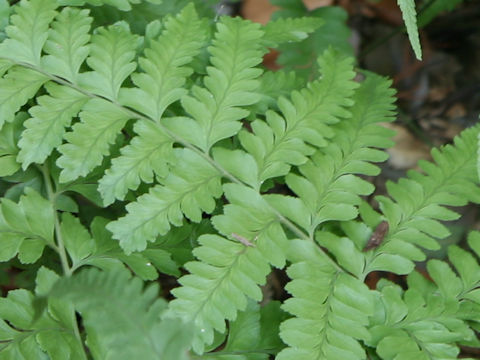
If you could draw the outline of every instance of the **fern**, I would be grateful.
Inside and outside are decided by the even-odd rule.
[[[480,202],[478,150],[479,126],[467,129],[450,144],[432,152],[433,162],[420,161],[419,168],[397,182],[387,182],[387,195],[376,197],[378,212],[364,199],[376,189],[367,179],[378,175],[393,133],[380,123],[394,121],[394,92],[388,79],[355,69],[347,39],[346,14],[334,6],[307,14],[302,2],[274,1],[282,8],[274,21],[265,26],[230,17],[205,18],[201,15],[213,12],[214,1],[141,2],[136,0],[61,0],[23,0],[5,9],[13,11],[8,25],[0,11],[0,36],[6,37],[0,44],[0,190],[0,259],[3,269],[16,269],[12,278],[26,288],[12,290],[0,300],[0,359],[225,359],[399,359],[452,359],[459,356],[461,346],[479,347],[480,232],[471,232],[467,240],[472,252],[453,245],[448,251],[449,262],[438,260],[427,261],[428,279],[415,270],[415,262],[427,260],[425,250],[438,249],[449,232],[443,222],[460,218],[452,207]],[[302,71],[268,72],[261,67],[263,56],[269,48],[282,48],[285,64],[296,59],[291,50],[300,49],[312,66]],[[408,275],[405,287],[383,279],[369,289],[364,280],[374,271]],[[278,302],[269,293],[278,273],[286,268],[286,280],[272,289],[289,292]],[[146,284],[160,277],[163,288]],[[315,48],[304,50],[307,43],[315,44]]]

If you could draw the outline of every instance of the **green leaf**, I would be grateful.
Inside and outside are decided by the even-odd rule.
[[[123,200],[129,189],[133,190],[137,189],[141,182],[148,183],[152,183],[155,175],[163,179],[168,173],[168,163],[174,161],[174,156],[172,151],[173,141],[164,131],[160,125],[151,121],[143,120],[135,122],[134,130],[137,134],[128,145],[121,149],[121,155],[112,160],[112,166],[105,173],[104,177],[100,179],[98,189],[102,196],[105,205],[109,205],[117,199]]]
[[[270,271],[270,264],[281,268],[285,263],[287,239],[272,210],[257,192],[241,185],[225,184],[225,194],[230,203],[224,210],[224,214],[213,218],[214,226],[226,237],[210,234],[201,235],[198,240],[201,246],[194,249],[194,254],[199,261],[189,262],[185,266],[189,273],[178,280],[183,286],[172,290],[177,299],[171,302],[169,312],[193,322],[195,327],[193,349],[198,353],[202,353],[206,344],[211,344],[214,339],[214,330],[222,333],[226,331],[225,319],[232,320],[237,319],[237,312],[247,308],[247,297],[257,301],[263,297],[258,284],[264,284],[266,276]],[[240,242],[239,237],[250,239],[252,245],[247,245]]]
[[[48,54],[42,58],[42,66],[45,71],[63,78],[73,83],[77,83],[78,72],[89,51],[87,44],[90,38],[88,33],[90,29],[90,25],[92,18],[88,16],[88,9],[81,10],[68,8],[63,9],[51,26],[49,37],[44,46],[44,51]]]
[[[402,12],[402,15],[404,20],[408,35],[411,45],[415,53],[415,55],[418,60],[422,60],[422,52],[420,43],[419,38],[417,24],[417,16],[415,8],[415,4],[414,0],[397,0],[399,6]]]
[[[282,43],[300,41],[308,37],[308,35],[322,26],[324,22],[322,19],[310,17],[303,17],[299,18],[287,18],[285,19],[281,18],[267,23],[264,29],[265,33],[264,38],[269,47],[275,47]]]
[[[0,328],[2,328],[2,347],[0,351],[0,359],[16,359],[23,360],[38,359],[45,360],[49,359],[56,360],[66,359],[83,360],[87,359],[80,341],[75,337],[72,323],[57,317],[50,313],[54,309],[44,310],[39,314],[34,314],[36,309],[34,296],[29,292],[23,289],[9,291],[7,298],[0,298]],[[40,289],[46,290],[50,286],[46,282],[52,283],[56,280],[54,275],[46,269],[42,268],[37,279]],[[56,304],[56,310],[68,312],[69,306],[65,304]],[[8,321],[10,326],[6,324],[4,320]],[[73,317],[73,312],[69,313]]]
[[[186,112],[190,114],[193,119],[180,119],[174,123],[168,124],[171,130],[199,148],[206,152],[218,141],[229,137],[237,133],[241,127],[240,120],[248,115],[248,111],[240,106],[252,105],[259,100],[256,94],[259,84],[257,79],[263,71],[254,67],[261,62],[264,51],[261,41],[263,34],[259,25],[238,18],[222,17],[221,21],[217,23],[217,30],[213,44],[207,49],[211,55],[210,62],[213,66],[207,67],[207,76],[203,81],[205,87],[192,86],[192,95],[182,97],[182,105]]]
[[[33,263],[41,256],[45,245],[53,245],[53,209],[51,203],[42,197],[34,190],[30,188],[25,188],[25,193],[17,204],[6,198],[3,198],[0,208],[0,242],[1,246],[0,257],[0,261],[6,261],[12,258],[18,253],[21,261],[25,263]]]
[[[9,38],[4,41],[0,46],[0,52],[3,58],[11,59],[15,62],[24,62],[33,65],[40,66],[42,49],[48,37],[48,30],[49,24],[56,14],[57,1],[53,0],[38,0],[32,1],[22,0],[19,5],[14,7],[15,13],[11,18],[11,25],[7,26],[6,31]]]
[[[354,90],[358,85],[352,81],[354,75],[351,58],[342,58],[332,51],[327,51],[318,59],[325,76],[321,79],[312,83],[304,90],[291,92],[291,101],[282,97],[278,99],[278,106],[282,115],[272,111],[266,111],[266,121],[256,120],[251,123],[252,132],[243,130],[238,134],[241,145],[255,158],[258,168],[258,181],[262,182],[270,178],[286,175],[289,171],[291,165],[301,165],[307,161],[307,157],[314,153],[316,147],[322,147],[326,145],[325,139],[334,136],[330,126],[351,115],[345,108],[354,104],[350,98]]]
[[[217,169],[199,155],[188,149],[178,149],[175,153],[178,159],[177,166],[173,168],[168,176],[162,181],[162,185],[157,185],[150,189],[149,193],[141,196],[134,202],[127,205],[127,215],[109,224],[108,229],[112,232],[115,239],[119,240],[122,248],[128,253],[145,249],[148,240],[153,242],[157,236],[167,233],[170,229],[170,224],[177,226],[182,225],[184,215],[192,221],[199,222],[202,217],[202,212],[211,213],[215,207],[215,199],[221,195],[220,174]]]
[[[81,176],[86,176],[97,166],[101,164],[104,156],[109,154],[110,150],[110,145],[114,143],[118,135],[129,119],[128,113],[123,109],[103,99],[91,99],[83,108],[79,115],[82,122],[77,123],[73,126],[72,131],[65,134],[65,138],[68,142],[58,147],[58,149],[62,155],[56,162],[59,167],[63,169],[60,175],[60,182],[68,182],[76,179]]]
[[[181,10],[183,11],[175,17],[170,17],[164,24],[165,29],[157,40],[150,40],[150,48],[145,50],[145,57],[139,59],[139,64],[145,72],[132,74],[132,81],[139,88],[125,88],[120,91],[120,102],[148,116],[155,121],[159,121],[167,107],[172,103],[180,99],[187,92],[183,87],[188,76],[192,74],[192,68],[185,66],[190,63],[194,56],[198,54],[206,38],[203,21],[199,19],[194,7],[190,5]]]
[[[177,319],[169,319],[161,320],[160,316],[165,307],[165,302],[157,297],[158,287],[154,285],[142,290],[143,284],[139,278],[132,278],[127,270],[122,270],[103,272],[96,269],[87,269],[72,277],[61,279],[55,286],[48,298],[68,300],[73,302],[76,310],[80,312],[87,335],[87,342],[90,346],[94,358],[107,358],[107,355],[119,360],[136,358],[147,359],[187,359],[187,350],[190,342],[191,334],[191,327]]]
[[[118,23],[107,28],[98,28],[96,33],[92,37],[90,48],[90,54],[86,62],[93,71],[81,73],[79,79],[80,84],[88,90],[113,101],[118,100],[118,96],[121,86],[125,80],[136,68],[136,64],[132,61],[136,55],[135,51],[137,47],[137,37],[131,34],[127,24],[125,23]]]
[[[72,265],[73,267],[77,266],[79,262],[89,256],[94,250],[95,244],[88,231],[82,225],[78,219],[68,213],[64,213],[62,217],[61,228],[62,238],[66,249],[72,261]]]
[[[277,356],[279,360],[295,358],[304,359],[366,359],[365,351],[358,340],[368,340],[370,336],[366,328],[369,323],[369,318],[373,313],[373,299],[367,287],[359,280],[336,269],[312,242],[303,240],[293,240],[291,246],[290,256],[292,263],[287,272],[292,281],[286,287],[287,291],[294,296],[285,301],[283,309],[291,313],[294,317],[283,322],[280,327],[280,335],[282,339],[289,347],[281,351]]]
[[[89,99],[85,96],[77,91],[65,86],[61,86],[53,83],[47,83],[46,88],[50,95],[41,96],[37,100],[38,105],[30,108],[29,112],[32,117],[24,122],[25,129],[19,142],[20,151],[17,158],[25,169],[32,163],[43,163],[53,150],[61,144],[65,132],[65,128],[70,125],[73,117],[77,115],[80,110]]]
[[[15,65],[0,81],[0,128],[3,126],[4,122],[13,122],[15,115],[26,102],[36,94],[39,89],[48,79],[42,74],[33,70]]]

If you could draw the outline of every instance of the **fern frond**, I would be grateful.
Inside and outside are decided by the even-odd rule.
[[[299,165],[306,162],[308,156],[313,154],[314,149],[310,144],[317,147],[326,146],[325,138],[331,137],[333,133],[329,125],[339,122],[341,118],[349,117],[350,113],[344,108],[352,105],[351,95],[357,86],[352,80],[354,76],[351,58],[342,59],[332,51],[328,51],[318,59],[324,75],[322,79],[310,84],[305,90],[292,92],[292,101],[282,98],[277,101],[283,116],[271,111],[266,112],[266,121],[256,120],[251,123],[253,133],[242,130],[239,135],[242,146],[254,157],[258,165],[258,182],[260,183],[270,178],[287,174],[291,165]]]
[[[81,122],[75,124],[70,132],[66,133],[64,137],[68,142],[58,147],[58,149],[62,155],[57,161],[57,165],[62,169],[60,176],[60,182],[66,182],[71,181],[81,176],[85,176],[91,172],[96,166],[100,165],[104,156],[109,154],[109,149],[129,119],[129,114],[123,109],[105,100],[99,98],[97,99],[91,99],[83,108],[79,115]]]
[[[15,7],[16,14],[11,17],[11,25],[7,26],[6,31],[8,38],[1,43],[0,48],[0,53],[2,58],[10,59],[14,62],[22,62],[37,66],[41,66],[41,53],[48,36],[48,31],[49,25],[56,14],[57,1],[53,0],[42,0],[32,1],[22,0],[19,5]]]
[[[50,79],[36,71],[27,68],[16,66],[9,70],[7,74],[0,80],[0,129],[4,123],[13,121],[16,112],[30,99],[34,96],[42,85]]]
[[[469,202],[480,203],[479,181],[476,168],[477,138],[480,128],[477,126],[466,130],[454,139],[454,145],[448,145],[440,149],[431,150],[435,164],[423,160],[419,164],[422,172],[408,171],[408,178],[402,179],[397,183],[387,182],[387,189],[392,199],[382,196],[376,197],[380,204],[380,208],[388,222],[390,229],[382,244],[369,259],[365,274],[375,270],[379,270],[386,266],[386,262],[382,257],[386,254],[396,254],[408,260],[422,261],[425,256],[419,247],[430,249],[439,249],[438,239],[442,239],[449,235],[449,230],[438,220],[445,221],[457,219],[460,215],[444,206],[462,206]],[[402,273],[409,273],[412,265],[403,268]]]
[[[201,246],[192,250],[199,261],[189,262],[185,266],[190,273],[178,280],[183,286],[172,291],[177,298],[170,303],[170,312],[195,323],[195,336],[192,349],[201,354],[205,344],[210,344],[213,340],[214,331],[225,332],[225,319],[235,320],[238,310],[244,310],[247,304],[247,297],[257,301],[261,300],[262,293],[258,285],[263,284],[270,270],[270,264],[279,267],[284,266],[287,243],[287,239],[272,210],[256,191],[240,185],[226,183],[224,187],[225,195],[230,203],[224,210],[224,215],[214,216],[213,221],[214,225],[225,237],[214,235],[203,235],[198,239]],[[242,244],[239,239],[246,238],[252,244]]]
[[[294,296],[284,302],[283,308],[296,316],[283,322],[280,326],[280,337],[290,346],[278,354],[276,359],[281,360],[294,358],[303,360],[320,359],[366,359],[366,354],[358,340],[369,340],[369,333],[366,327],[369,323],[369,318],[373,313],[373,299],[369,290],[363,282],[335,268],[312,242],[303,240],[292,240],[288,258],[294,263],[287,269],[287,273],[292,280],[285,288]]]
[[[278,195],[267,195],[267,200],[289,218],[300,225],[311,235],[320,224],[330,220],[338,220],[345,221],[353,219],[357,216],[357,207],[360,203],[360,195],[368,195],[373,192],[374,187],[356,175],[377,175],[380,169],[371,162],[378,162],[385,161],[388,156],[381,148],[385,148],[391,145],[392,132],[378,125],[379,122],[393,121],[393,97],[394,91],[389,87],[390,83],[378,76],[370,75],[361,85],[353,97],[355,103],[350,109],[352,116],[331,127],[335,133],[331,143],[328,147],[320,148],[310,161],[299,167],[301,176],[291,173],[287,175],[286,182],[289,187],[299,198],[295,198]]]
[[[276,20],[268,22],[264,28],[265,33],[264,40],[269,47],[275,47],[282,43],[298,41],[306,39],[308,35],[322,26],[324,22],[323,19],[311,17],[301,17],[299,18],[280,18]]]
[[[240,120],[248,115],[248,111],[239,107],[251,105],[258,101],[258,97],[255,92],[259,85],[258,78],[263,71],[254,67],[261,63],[264,50],[261,40],[263,33],[260,29],[260,25],[237,18],[222,17],[221,21],[217,25],[217,30],[213,44],[208,50],[211,55],[210,61],[213,66],[207,68],[208,75],[204,80],[204,88],[197,86],[192,86],[192,96],[186,96],[181,99],[183,107],[194,119],[184,119],[166,124],[175,133],[206,152],[218,141],[229,137],[237,133],[241,127]]]
[[[202,212],[211,213],[215,207],[215,199],[222,195],[221,182],[221,175],[217,169],[194,151],[185,148],[174,151],[175,155],[179,160],[166,178],[161,180],[161,184],[150,189],[149,193],[141,196],[134,202],[127,205],[127,215],[109,224],[108,229],[113,233],[113,237],[119,240],[122,247],[127,253],[144,250],[148,241],[154,241],[157,236],[167,233],[170,229],[170,224],[177,226],[182,225],[184,215],[192,221],[199,222],[202,217]]]
[[[123,23],[119,23],[105,28],[98,28],[92,38],[90,48],[90,54],[86,62],[93,71],[87,72],[80,74],[79,82],[84,88],[93,93],[114,101],[118,100],[119,89],[125,80],[135,69],[137,65],[133,61],[136,55],[135,51],[137,47],[137,37],[131,34],[127,24]]]
[[[127,270],[102,272],[97,269],[87,269],[72,277],[60,279],[55,285],[50,293],[48,298],[72,301],[75,307],[81,314],[87,335],[87,343],[95,358],[133,359],[137,358],[150,360],[167,358],[187,360],[187,350],[190,342],[191,332],[188,326],[177,319],[167,320],[161,320],[160,315],[166,306],[165,302],[157,297],[158,287],[154,285],[142,291],[143,283],[139,278],[132,278]]]
[[[1,333],[0,358],[7,360],[13,359],[17,360],[44,359],[58,360],[67,358],[74,360],[86,360],[87,358],[83,350],[81,342],[75,337],[74,326],[71,320],[73,313],[69,312],[69,304],[56,304],[39,314],[35,313],[36,304],[34,295],[29,291],[22,289],[10,290],[6,298],[0,298],[0,325]],[[38,273],[37,280],[37,291],[38,289],[39,279],[45,271],[53,272],[41,267]],[[44,282],[39,286],[46,287]]]
[[[132,139],[131,143],[121,149],[121,156],[114,158],[110,169],[107,169],[102,179],[100,179],[98,189],[102,196],[105,205],[109,205],[117,199],[123,199],[127,193],[129,189],[135,189],[139,186],[141,182],[148,183],[152,183],[155,175],[164,178],[168,173],[168,162],[173,160],[172,149],[172,140],[157,123],[145,120],[138,120],[134,126],[134,130],[137,135]]]
[[[42,58],[43,69],[50,73],[61,77],[73,83],[77,82],[78,73],[81,66],[88,54],[89,48],[87,44],[90,40],[89,31],[92,18],[88,16],[88,10],[80,10],[69,8],[64,8],[55,21],[52,23],[48,38],[43,49],[48,55]]]
[[[165,29],[159,39],[150,41],[151,47],[145,50],[145,57],[139,59],[139,64],[145,72],[132,74],[132,81],[139,88],[126,88],[120,90],[120,102],[148,116],[155,121],[159,121],[166,108],[171,104],[181,98],[187,91],[183,88],[187,77],[192,73],[192,69],[186,65],[190,63],[194,56],[198,54],[206,38],[206,34],[203,22],[198,16],[193,5],[189,5],[176,16],[168,19],[165,24]]]
[[[370,330],[373,338],[366,344],[377,347],[377,353],[384,359],[412,358],[419,359],[457,359],[459,352],[458,344],[467,344],[479,347],[480,343],[468,323],[464,319],[473,320],[470,310],[473,305],[480,309],[480,299],[478,286],[480,285],[480,266],[474,255],[454,245],[448,248],[448,258],[458,272],[459,277],[446,262],[435,259],[428,261],[427,266],[428,272],[434,283],[428,280],[417,272],[411,273],[408,277],[408,290],[404,292],[398,287],[387,283],[381,290],[381,295],[377,297],[376,308],[381,310],[376,313],[372,320],[372,326]],[[480,232],[471,232],[467,241],[478,257],[480,253]]]
[[[181,87],[185,84],[187,76],[192,73],[192,69],[186,65],[190,63],[195,55],[198,54],[206,39],[203,23],[198,17],[193,6],[187,6],[177,17],[169,19],[165,25],[165,30],[158,40],[151,40],[151,48],[145,50],[146,57],[138,61],[146,73],[137,73],[132,75],[133,81],[139,88],[121,89],[120,96],[121,102],[147,115],[158,123],[166,108],[187,92]],[[110,204],[116,199],[123,199],[129,189],[136,189],[141,181],[152,182],[153,173],[162,177],[166,175],[167,165],[173,141],[159,126],[140,122],[134,126],[134,131],[138,134],[131,143],[121,150],[121,156],[112,161],[112,165],[100,182],[99,190],[106,204]]]
[[[43,163],[53,150],[61,144],[65,132],[65,128],[69,126],[73,117],[75,117],[89,99],[88,97],[77,91],[68,87],[59,85],[52,83],[48,83],[45,87],[49,94],[38,98],[36,106],[30,108],[29,112],[32,117],[24,122],[25,129],[18,144],[21,149],[17,158],[25,170],[32,163]]]
[[[14,257],[18,253],[19,258],[22,263],[34,263],[41,255],[46,244],[55,248],[53,237],[53,231],[54,225],[52,204],[41,196],[34,190],[26,187],[25,192],[18,204],[4,197],[0,206],[0,237],[2,245],[0,252],[0,261],[6,261]],[[38,209],[44,209],[39,213]]]

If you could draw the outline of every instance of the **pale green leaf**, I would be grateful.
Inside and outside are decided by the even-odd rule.
[[[188,5],[175,17],[170,17],[164,25],[165,29],[157,40],[150,40],[150,47],[145,50],[145,57],[139,59],[139,65],[145,72],[132,74],[132,81],[139,88],[125,88],[120,91],[120,103],[129,106],[158,122],[166,108],[172,103],[180,99],[187,92],[183,87],[188,76],[192,73],[192,69],[186,66],[200,50],[204,43],[206,36],[204,24],[197,14],[193,5]]]
[[[4,122],[12,122],[17,111],[31,98],[36,94],[39,89],[48,79],[45,75],[30,69],[18,66],[17,66],[10,69],[8,73],[0,80],[0,129]]]
[[[105,205],[109,205],[116,199],[123,200],[129,189],[133,190],[137,189],[141,182],[148,183],[153,183],[154,175],[164,178],[168,173],[167,163],[174,160],[172,149],[173,141],[162,129],[158,124],[151,121],[143,120],[135,122],[134,130],[137,134],[128,145],[121,149],[121,155],[112,160],[112,166],[105,173],[104,177],[100,180],[98,189],[102,196]]]
[[[120,245],[127,253],[145,249],[147,241],[154,241],[157,236],[165,234],[170,230],[171,224],[178,226],[182,225],[184,215],[192,221],[199,222],[202,217],[202,212],[211,213],[215,207],[215,199],[221,195],[220,174],[216,168],[190,149],[178,149],[176,153],[179,160],[166,178],[162,181],[162,185],[158,185],[150,189],[149,193],[141,196],[134,202],[127,205],[127,215],[109,224],[108,228],[113,234],[114,238],[120,241]]]
[[[49,37],[44,46],[44,51],[49,55],[42,57],[42,66],[45,71],[63,78],[73,83],[77,82],[78,73],[81,66],[88,54],[89,49],[87,44],[90,38],[88,33],[90,29],[90,25],[92,18],[88,16],[88,9],[81,10],[68,7],[63,9],[51,26]]]
[[[123,109],[103,99],[92,99],[85,105],[80,113],[81,122],[77,123],[73,126],[72,131],[65,134],[66,144],[61,145],[58,149],[62,155],[57,161],[57,165],[63,169],[60,175],[60,182],[66,182],[74,180],[81,176],[86,176],[97,166],[101,164],[104,156],[109,154],[110,150],[110,145],[114,143],[118,135],[129,119],[128,113]]]
[[[88,97],[68,87],[59,85],[52,83],[48,83],[46,88],[50,95],[41,96],[37,100],[38,105],[30,108],[29,112],[32,117],[24,122],[25,129],[19,142],[20,151],[17,158],[23,165],[24,170],[32,163],[43,163],[53,150],[61,144],[65,131],[65,127],[69,126],[73,117],[76,116],[84,104],[88,101]]]
[[[40,66],[42,49],[48,37],[48,29],[49,25],[56,13],[57,2],[54,0],[38,0],[32,1],[22,0],[18,6],[15,6],[15,13],[11,18],[11,25],[7,26],[6,31],[9,38],[4,41],[0,46],[0,52],[3,57],[11,59],[17,62],[25,62],[33,65]]]
[[[92,37],[90,48],[90,54],[87,60],[87,64],[95,71],[81,73],[79,79],[80,84],[88,90],[96,94],[111,100],[117,100],[120,88],[125,80],[135,69],[136,65],[133,61],[137,44],[137,37],[131,34],[127,24],[123,23],[118,23],[107,28],[99,28],[96,33]]]

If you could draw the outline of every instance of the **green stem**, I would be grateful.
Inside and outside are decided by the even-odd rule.
[[[48,198],[52,205],[54,214],[54,225],[56,240],[57,247],[57,251],[60,257],[61,262],[64,275],[68,277],[71,276],[72,272],[68,262],[68,259],[64,244],[57,212],[55,205],[55,194],[52,185],[49,170],[46,162],[41,168],[43,176]]]

